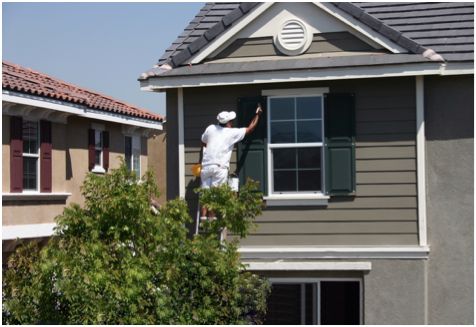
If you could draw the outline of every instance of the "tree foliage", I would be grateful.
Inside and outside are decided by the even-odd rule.
[[[150,198],[159,195],[152,174],[147,173],[140,182],[123,166],[103,176],[88,174],[82,189],[86,204],[82,207],[73,203],[56,219],[57,228],[46,246],[41,249],[33,242],[25,243],[9,258],[3,281],[3,323],[18,324],[54,323],[59,324],[227,324],[260,323],[266,309],[266,297],[269,290],[269,284],[257,276],[245,271],[237,251],[237,241],[220,242],[216,233],[223,227],[244,238],[253,225],[253,219],[261,211],[261,197],[254,182],[248,182],[237,195],[227,186],[201,192],[202,202],[217,213],[218,221],[207,223],[205,233],[190,238],[186,226],[191,220],[186,202],[180,199],[169,201],[155,214],[150,207]]]

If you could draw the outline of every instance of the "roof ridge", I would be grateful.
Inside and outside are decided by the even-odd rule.
[[[14,63],[2,59],[2,65],[7,65],[19,70],[27,71],[36,75],[40,77],[46,78],[52,82],[61,84],[80,92],[72,92],[69,90],[64,90],[60,91],[85,100],[87,105],[94,106],[90,98],[92,96],[97,96],[106,99],[115,103],[121,104],[131,108],[139,112],[161,120],[164,118],[161,115],[155,114],[144,109],[128,103],[121,100],[118,100],[107,95],[73,84],[52,76],[32,69],[28,67],[24,67]],[[2,73],[12,75],[35,83],[41,86],[41,82],[34,81],[30,78],[23,76],[18,76],[17,74],[9,72],[2,70]]]

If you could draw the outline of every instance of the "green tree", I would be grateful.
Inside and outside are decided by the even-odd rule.
[[[246,271],[240,261],[235,236],[230,242],[220,242],[216,234],[223,227],[227,227],[234,235],[245,237],[253,225],[253,218],[261,212],[261,197],[254,182],[250,181],[236,194],[227,186],[204,191],[200,191],[202,202],[217,213],[218,221],[206,223],[205,233],[189,238],[186,226],[191,220],[186,202],[180,199],[170,201],[157,212],[151,210],[150,199],[159,194],[152,174],[147,173],[140,182],[123,166],[103,176],[88,174],[82,189],[85,200],[84,208],[72,203],[56,220],[57,228],[46,246],[41,249],[34,243],[26,242],[9,258],[3,281],[3,323],[16,324],[54,323],[59,324],[228,324],[261,323],[266,309],[266,297],[270,288],[266,281]]]

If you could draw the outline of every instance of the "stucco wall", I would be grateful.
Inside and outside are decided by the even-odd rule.
[[[374,324],[397,325],[404,325],[411,324],[415,325],[424,324],[425,296],[424,270],[425,261],[421,260],[376,260],[372,262],[372,270],[364,276],[364,323],[370,325]]]
[[[77,117],[69,117],[67,124],[52,123],[52,145],[53,149],[52,156],[52,192],[57,193],[67,192],[72,194],[65,200],[13,200],[3,201],[2,213],[3,217],[3,225],[50,223],[54,222],[54,218],[62,213],[64,206],[73,202],[83,204],[84,200],[81,194],[80,189],[88,172],[88,129],[92,127],[92,123],[103,125],[110,134],[110,140],[109,169],[118,168],[124,155],[124,137],[122,125]],[[3,169],[2,191],[7,194],[10,190],[10,149],[9,145],[10,133],[9,129],[10,123],[9,116],[3,115],[2,133],[3,139],[2,149]],[[148,168],[148,143],[147,138],[141,137],[141,173],[144,174]],[[166,151],[162,148],[155,152],[154,156],[158,156],[161,150],[164,155]],[[159,160],[151,159],[159,165],[166,165]]]
[[[474,324],[474,233],[474,151],[474,112],[473,93],[474,81],[472,75],[464,77],[425,77],[426,122],[427,196],[428,225],[429,239],[431,248],[428,277],[429,324]]]

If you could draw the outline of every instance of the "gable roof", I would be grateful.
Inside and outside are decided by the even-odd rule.
[[[473,44],[474,40],[473,23],[474,8],[472,3],[397,3],[355,3],[344,2],[332,3],[332,4],[355,18],[360,22],[376,31],[414,54],[420,54],[429,48],[441,54],[446,61],[462,61],[473,60]],[[237,21],[251,12],[258,7],[260,3],[207,3],[199,12],[182,33],[165,52],[159,60],[158,65],[167,64],[174,68],[183,65],[196,53],[233,25]]]
[[[92,109],[124,115],[149,120],[163,122],[163,117],[158,115],[128,104],[105,95],[76,86],[39,72],[8,62],[2,61],[2,89],[26,94],[39,96],[85,106]]]

